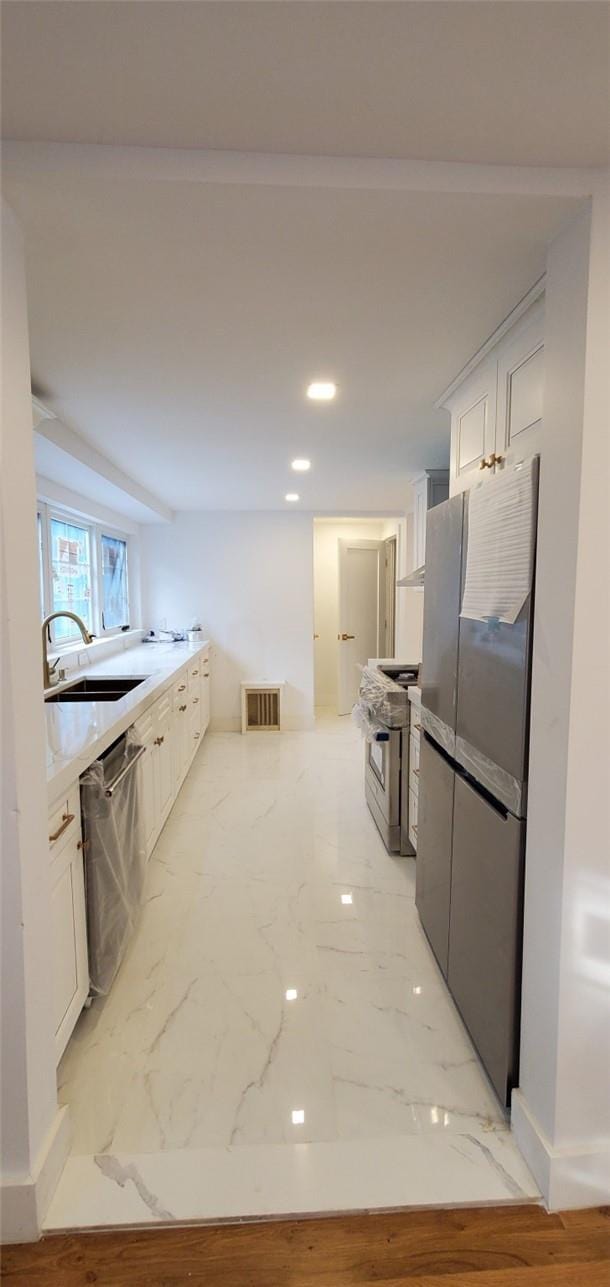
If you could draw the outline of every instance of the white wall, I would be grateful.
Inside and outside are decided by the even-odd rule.
[[[0,478],[2,570],[1,598],[2,832],[1,1088],[2,1160],[2,1235],[5,1240],[34,1239],[67,1150],[66,1114],[57,1110],[55,1071],[52,980],[48,967],[52,956],[46,786],[46,743],[41,688],[41,651],[29,354],[23,252],[20,233],[11,211],[2,204],[2,425]]]
[[[594,195],[590,242],[588,213],[567,228],[549,248],[546,300],[546,384],[540,498],[532,696],[532,718],[525,898],[523,1001],[520,1090],[513,1097],[513,1124],[517,1138],[552,1208],[605,1203],[610,1199],[610,996],[609,672],[608,588],[610,583],[608,354],[610,350],[610,199],[607,185]]]
[[[240,728],[240,680],[245,679],[286,680],[283,698],[283,721],[286,728],[309,728],[313,721],[313,558],[311,517],[293,512],[215,512],[179,514],[172,525],[141,527],[142,600],[144,625],[155,627],[165,620],[170,628],[188,626],[197,615],[216,647],[212,685],[212,724],[219,729]]]

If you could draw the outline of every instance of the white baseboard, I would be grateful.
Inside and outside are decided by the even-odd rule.
[[[515,1090],[512,1095],[511,1114],[511,1127],[517,1144],[541,1190],[547,1208],[551,1211],[606,1205],[610,1202],[610,1141],[602,1140],[592,1146],[563,1148],[559,1149],[552,1146],[531,1112],[521,1090]]]
[[[35,1242],[40,1236],[42,1225],[69,1153],[70,1143],[70,1124],[68,1109],[63,1107],[58,1109],[51,1127],[40,1150],[31,1174],[19,1178],[3,1179],[0,1191],[0,1238],[3,1243]]]

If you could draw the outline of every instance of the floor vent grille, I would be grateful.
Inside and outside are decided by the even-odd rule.
[[[281,687],[259,687],[253,686],[242,686],[242,733],[250,731],[280,731],[280,707]]]

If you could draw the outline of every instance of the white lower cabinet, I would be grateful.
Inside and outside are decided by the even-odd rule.
[[[49,839],[52,889],[51,896],[51,912],[53,932],[54,990],[54,1015],[56,1058],[58,1063],[87,997],[89,987],[83,855],[81,835],[79,788],[76,784],[65,801],[56,803],[50,811]]]
[[[174,801],[173,713],[172,708],[171,695],[163,697],[158,705],[154,741],[157,793],[157,811],[160,828],[164,825]]]
[[[142,814],[147,858],[151,854],[209,723],[210,691],[210,653],[200,660],[196,659],[181,670],[173,685],[142,714],[133,726],[135,736],[146,749],[137,766],[140,810]],[[49,843],[52,878],[52,917],[54,940],[53,966],[56,1057],[59,1062],[89,992],[86,919],[85,884],[80,809],[80,790],[77,782],[64,797],[54,802],[49,812]]]
[[[204,660],[204,669],[201,678],[201,736],[203,737],[209,726],[210,720],[210,678],[209,657]]]

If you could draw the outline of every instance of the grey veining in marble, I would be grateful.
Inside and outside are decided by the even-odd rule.
[[[314,731],[278,735],[209,734],[192,767],[150,863],[141,923],[110,996],[82,1014],[59,1071],[60,1099],[71,1106],[75,1154],[125,1154],[234,1145],[270,1145],[416,1134],[507,1133],[507,1122],[486,1081],[423,935],[414,905],[414,860],[388,856],[363,801],[361,743],[350,722],[327,718]]]

